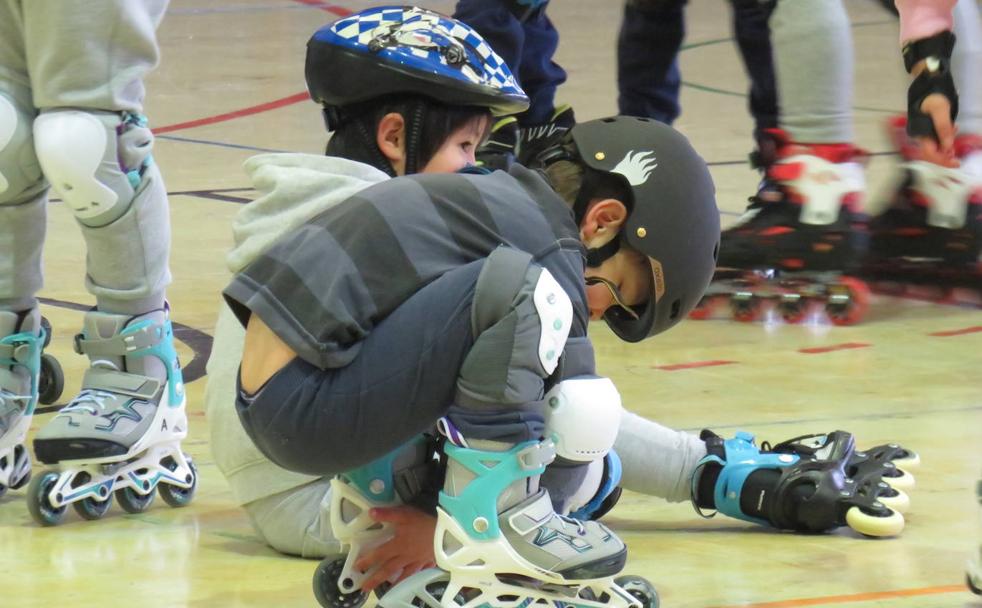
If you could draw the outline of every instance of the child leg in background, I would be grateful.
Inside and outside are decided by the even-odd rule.
[[[158,63],[155,31],[167,7],[167,1],[136,3],[102,0],[95,2],[34,2],[23,6],[13,22],[24,45],[23,62],[8,70],[32,96],[28,106],[22,91],[17,101],[22,137],[33,135],[33,160],[74,215],[86,241],[86,287],[96,298],[96,307],[87,313],[76,346],[92,361],[79,396],[36,435],[34,446],[38,459],[50,465],[70,460],[79,463],[124,461],[149,450],[147,461],[133,466],[151,470],[131,484],[128,505],[137,510],[148,507],[159,477],[179,485],[175,501],[189,500],[195,474],[178,446],[187,431],[183,389],[165,298],[165,286],[171,281],[167,265],[170,231],[166,190],[151,154],[153,138],[142,113],[143,76]],[[8,308],[25,319],[36,318],[34,297],[41,284],[39,259],[43,232],[44,181],[34,169],[34,185],[21,198],[13,222],[3,227],[30,236],[15,243],[16,293],[8,294]],[[56,524],[70,502],[87,518],[97,518],[108,509],[113,482],[93,469],[78,476],[79,470],[38,476],[29,494],[32,513],[40,523]],[[37,332],[36,328],[21,326],[21,332]]]

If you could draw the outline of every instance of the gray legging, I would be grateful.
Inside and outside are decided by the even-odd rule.
[[[167,7],[168,0],[0,0],[0,87],[0,101],[9,119],[11,107],[17,131],[7,146],[0,146],[0,173],[17,177],[10,187],[0,193],[0,299],[0,309],[21,310],[31,308],[42,285],[41,253],[45,236],[47,185],[36,162],[31,128],[39,112],[70,108],[97,113],[141,112],[144,94],[143,77],[157,64],[158,52],[155,31]],[[124,215],[102,226],[79,221],[87,249],[86,285],[102,311],[136,314],[163,307],[164,289],[171,279],[167,265],[170,242],[170,230],[166,191],[155,165],[148,167],[135,194]],[[78,257],[80,252],[63,252]]]

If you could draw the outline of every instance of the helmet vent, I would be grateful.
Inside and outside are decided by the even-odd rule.
[[[713,257],[714,260],[718,260],[719,247],[719,243],[718,243],[714,246]]]
[[[670,320],[674,320],[678,318],[681,310],[681,299],[677,299],[672,303],[670,315]]]

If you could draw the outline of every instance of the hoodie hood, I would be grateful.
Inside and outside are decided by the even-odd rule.
[[[229,269],[233,274],[241,271],[276,240],[326,210],[372,185],[390,179],[387,174],[366,164],[341,158],[309,154],[283,153],[258,155],[248,159],[243,165],[260,197],[243,207],[233,222],[234,246],[225,259]]]

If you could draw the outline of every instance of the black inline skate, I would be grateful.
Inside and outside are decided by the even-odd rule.
[[[822,310],[833,324],[846,325],[860,321],[868,308],[869,290],[863,281],[851,275],[862,258],[867,246],[866,218],[860,210],[865,194],[864,164],[867,153],[850,144],[802,144],[791,141],[787,133],[778,129],[767,129],[760,138],[758,152],[752,156],[752,163],[765,174],[761,185],[745,213],[735,226],[723,231],[717,272],[700,305],[692,314],[692,318],[710,318],[718,308],[727,304],[732,317],[740,321],[751,321],[761,318],[772,308],[787,322],[798,322]]]
[[[918,159],[916,147],[906,134],[906,117],[897,117],[889,122],[893,140],[903,159],[901,179],[895,188],[886,211],[870,222],[871,246],[863,271],[876,291],[886,294],[949,303],[982,306],[982,150],[982,135],[963,135],[956,138],[955,149],[962,166],[949,168]]]
[[[717,511],[729,516],[780,529],[817,533],[847,526],[867,536],[895,536],[901,532],[905,524],[903,514],[909,507],[909,498],[904,491],[913,487],[913,477],[898,465],[915,466],[920,462],[916,454],[897,445],[883,445],[864,451],[856,451],[853,435],[843,431],[797,437],[774,445],[765,442],[758,449],[751,434],[739,431],[733,439],[725,440],[707,430],[700,436],[706,442],[708,454],[698,465],[692,481],[692,499],[697,511],[704,516],[707,509]]]

